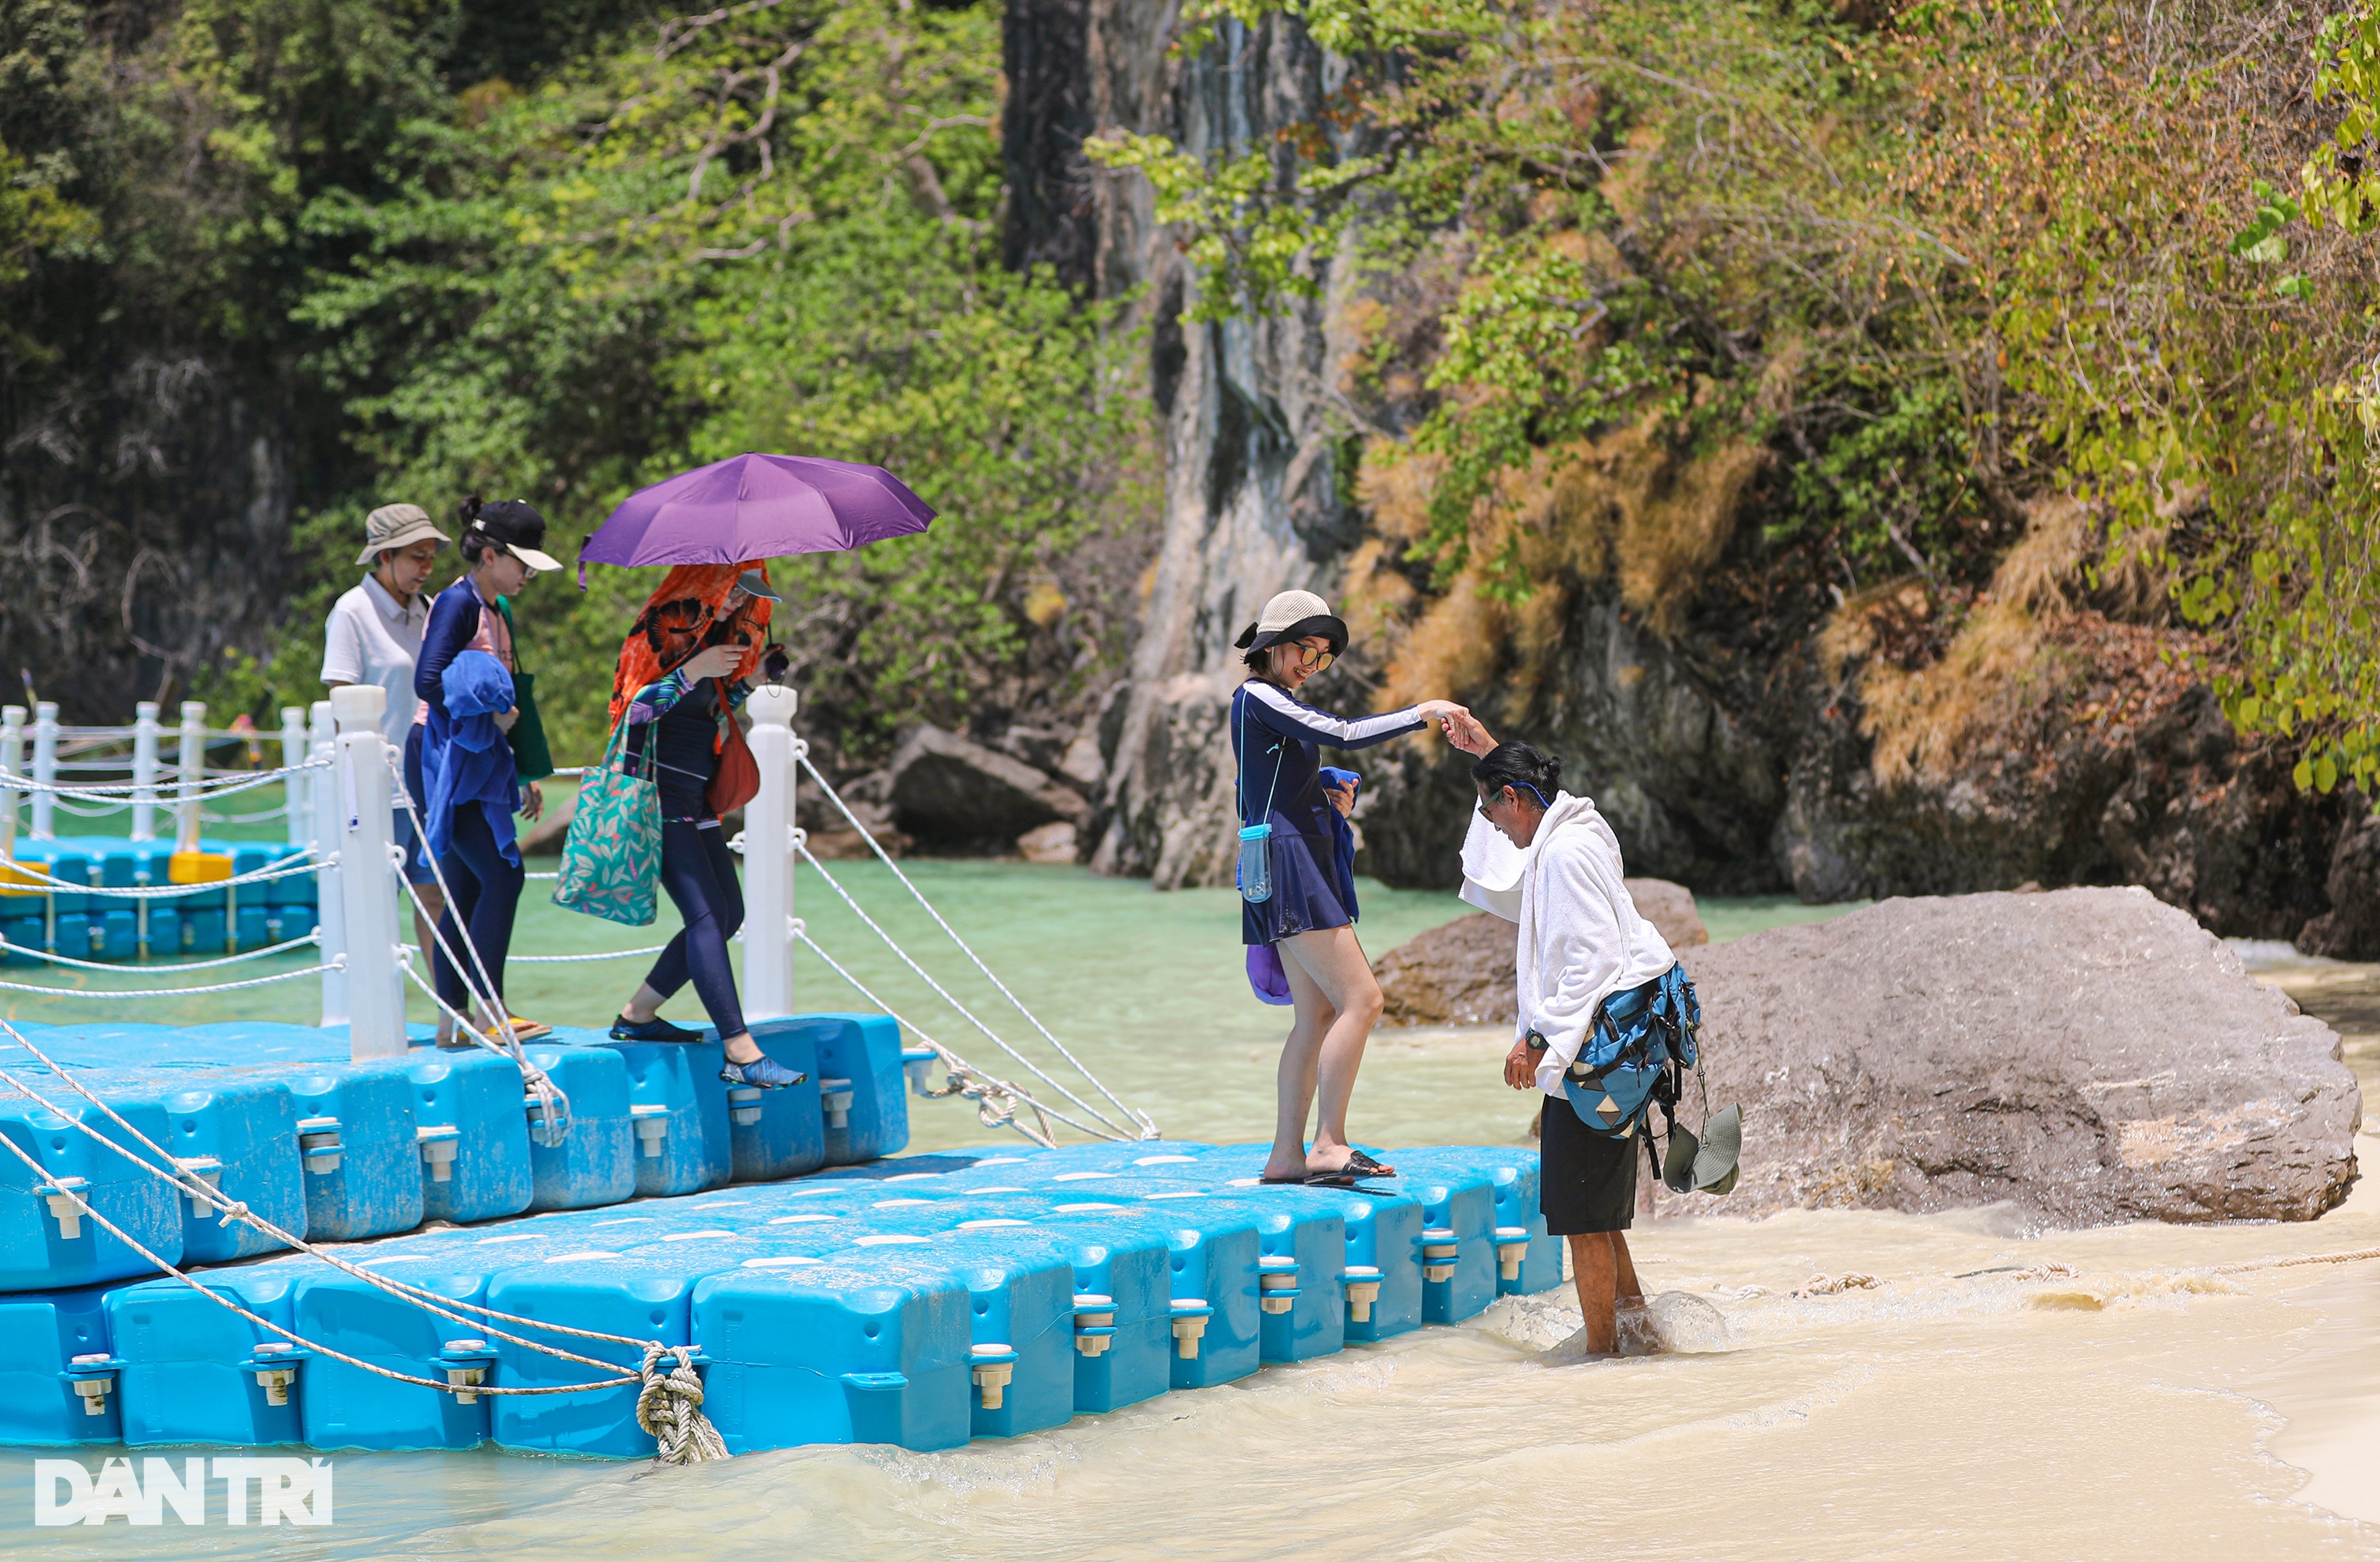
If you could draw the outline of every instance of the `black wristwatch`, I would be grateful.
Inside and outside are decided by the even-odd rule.
[[[1547,1049],[1549,1045],[1546,1038],[1533,1028],[1524,1035],[1523,1039],[1524,1047],[1532,1052],[1541,1052]]]

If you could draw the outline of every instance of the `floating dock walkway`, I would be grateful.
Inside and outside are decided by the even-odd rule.
[[[811,1082],[785,1092],[747,1093],[719,1083],[717,1045],[633,1044],[570,1031],[527,1050],[570,1098],[568,1131],[555,1136],[504,1057],[417,1047],[402,1059],[347,1063],[342,1035],[289,1024],[18,1026],[54,1065],[0,1060],[23,1087],[1,1097],[0,1302],[0,1442],[21,1445],[304,1445],[328,1449],[502,1448],[612,1457],[652,1456],[657,1439],[638,1424],[639,1374],[653,1350],[685,1347],[709,1416],[731,1453],[813,1443],[886,1442],[923,1451],[1024,1432],[1477,1314],[1498,1296],[1560,1284],[1560,1249],[1537,1215],[1536,1155],[1468,1146],[1383,1152],[1402,1174],[1366,1192],[1258,1184],[1264,1150],[1154,1141],[910,1155],[904,1068],[925,1072],[884,1016],[814,1015],[756,1024],[762,1047]],[[345,1262],[283,1251],[187,1188],[193,1179]],[[188,1274],[163,1277],[133,1243]]]

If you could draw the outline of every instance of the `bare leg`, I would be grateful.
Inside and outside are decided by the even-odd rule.
[[[433,934],[438,919],[444,914],[444,894],[436,882],[412,886],[419,903],[414,908],[413,920],[418,947],[425,963],[431,961],[435,948]]]
[[[658,1009],[666,999],[648,984],[641,983],[628,1002],[620,1011],[621,1017],[634,1023],[642,1024],[650,1022],[656,1017]]]
[[[1575,1287],[1579,1298],[1589,1350],[1601,1354],[1614,1353],[1618,1348],[1617,1305],[1623,1297],[1633,1306],[1642,1306],[1642,1297],[1622,1233],[1573,1234],[1568,1238]]]
[[[1313,1080],[1318,1120],[1306,1165],[1309,1171],[1337,1170],[1348,1162],[1345,1118],[1370,1032],[1383,1011],[1383,999],[1352,926],[1299,933],[1281,942],[1285,970],[1303,970],[1336,1012],[1321,1039],[1315,1064],[1307,1067],[1305,1077]],[[1301,1095],[1297,1115],[1302,1128],[1305,1105]],[[1289,1104],[1284,1098],[1282,1108],[1285,1120]]]
[[[1305,1135],[1306,1119],[1317,1084],[1318,1062],[1324,1037],[1338,1017],[1336,1010],[1315,982],[1294,960],[1281,962],[1295,1003],[1293,1026],[1284,1046],[1278,1070],[1276,1137],[1262,1175],[1281,1179],[1304,1177],[1307,1167]]]

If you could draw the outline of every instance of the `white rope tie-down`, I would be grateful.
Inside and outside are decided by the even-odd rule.
[[[901,944],[857,903],[847,889],[837,880],[810,851],[806,841],[798,841],[795,847],[802,861],[808,864],[837,894],[844,903],[923,982],[952,1009],[997,1047],[1104,1128],[1097,1130],[1065,1118],[1060,1120],[1093,1137],[1127,1142],[1155,1137],[1154,1126],[1146,1116],[1125,1109],[1136,1126],[1126,1129],[1061,1083],[1006,1041],[924,970]],[[1075,1067],[1112,1101],[1114,1096],[1077,1062]],[[837,972],[856,987],[861,987],[850,973],[836,965]],[[869,999],[890,1015],[894,1011],[870,993]],[[935,1050],[949,1061],[956,1055],[936,1044]],[[817,950],[805,932],[799,936],[804,943]]]
[[[522,1316],[444,1297],[347,1262],[271,1222],[195,1174],[173,1173],[132,1152],[4,1069],[0,1081],[188,1198],[217,1210],[225,1226],[239,1221],[273,1241],[314,1258],[427,1312],[533,1351],[618,1374],[585,1383],[540,1386],[515,1386],[420,1377],[366,1362],[315,1342],[248,1309],[162,1258],[91,1206],[72,1182],[55,1181],[34,1157],[3,1135],[0,1142],[26,1166],[36,1181],[165,1274],[243,1318],[308,1350],[394,1381],[457,1395],[466,1404],[478,1396],[548,1396],[637,1386],[638,1424],[657,1436],[659,1462],[679,1464],[729,1457],[722,1440],[700,1411],[703,1390],[691,1361],[695,1350]],[[0,1029],[160,1161],[172,1165],[170,1155],[2,1020]],[[623,1345],[641,1352],[640,1363],[633,1368],[512,1334],[489,1320],[596,1342]]]
[[[897,1012],[809,937],[802,922],[794,922],[792,935],[854,988],[861,998],[889,1016],[905,1031],[931,1049],[947,1065],[953,1083],[949,1087],[924,1093],[937,1099],[955,1095],[977,1102],[979,1120],[988,1128],[1010,1128],[1043,1148],[1058,1147],[1047,1121],[1052,1117],[1089,1137],[1126,1143],[1120,1135],[1091,1129],[1038,1102],[1020,1087],[978,1070]],[[1038,1131],[1015,1119],[1015,1109],[1020,1104],[1031,1108],[1041,1121]]]
[[[809,758],[805,745],[797,745],[795,749],[795,760],[820,788],[823,795],[831,802],[941,929],[1027,1023],[1077,1072],[1104,1096],[1116,1108],[1135,1123],[1137,1130],[1133,1138],[1150,1140],[1161,1137],[1153,1118],[1125,1103],[1093,1074],[1036,1014],[1008,987],[929,901],[877,838],[856,816]],[[1105,1118],[1045,1075],[1040,1076],[1087,1110]],[[832,881],[804,844],[800,854],[817,871]],[[966,1017],[989,1036],[992,1034],[970,1014]],[[1002,1050],[1014,1051],[1002,1042]]]

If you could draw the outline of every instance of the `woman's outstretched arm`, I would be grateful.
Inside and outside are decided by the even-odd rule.
[[[1273,684],[1253,678],[1245,684],[1248,718],[1278,734],[1340,750],[1360,750],[1422,729],[1441,711],[1432,708],[1455,708],[1441,701],[1426,702],[1395,713],[1349,720],[1302,704]]]

